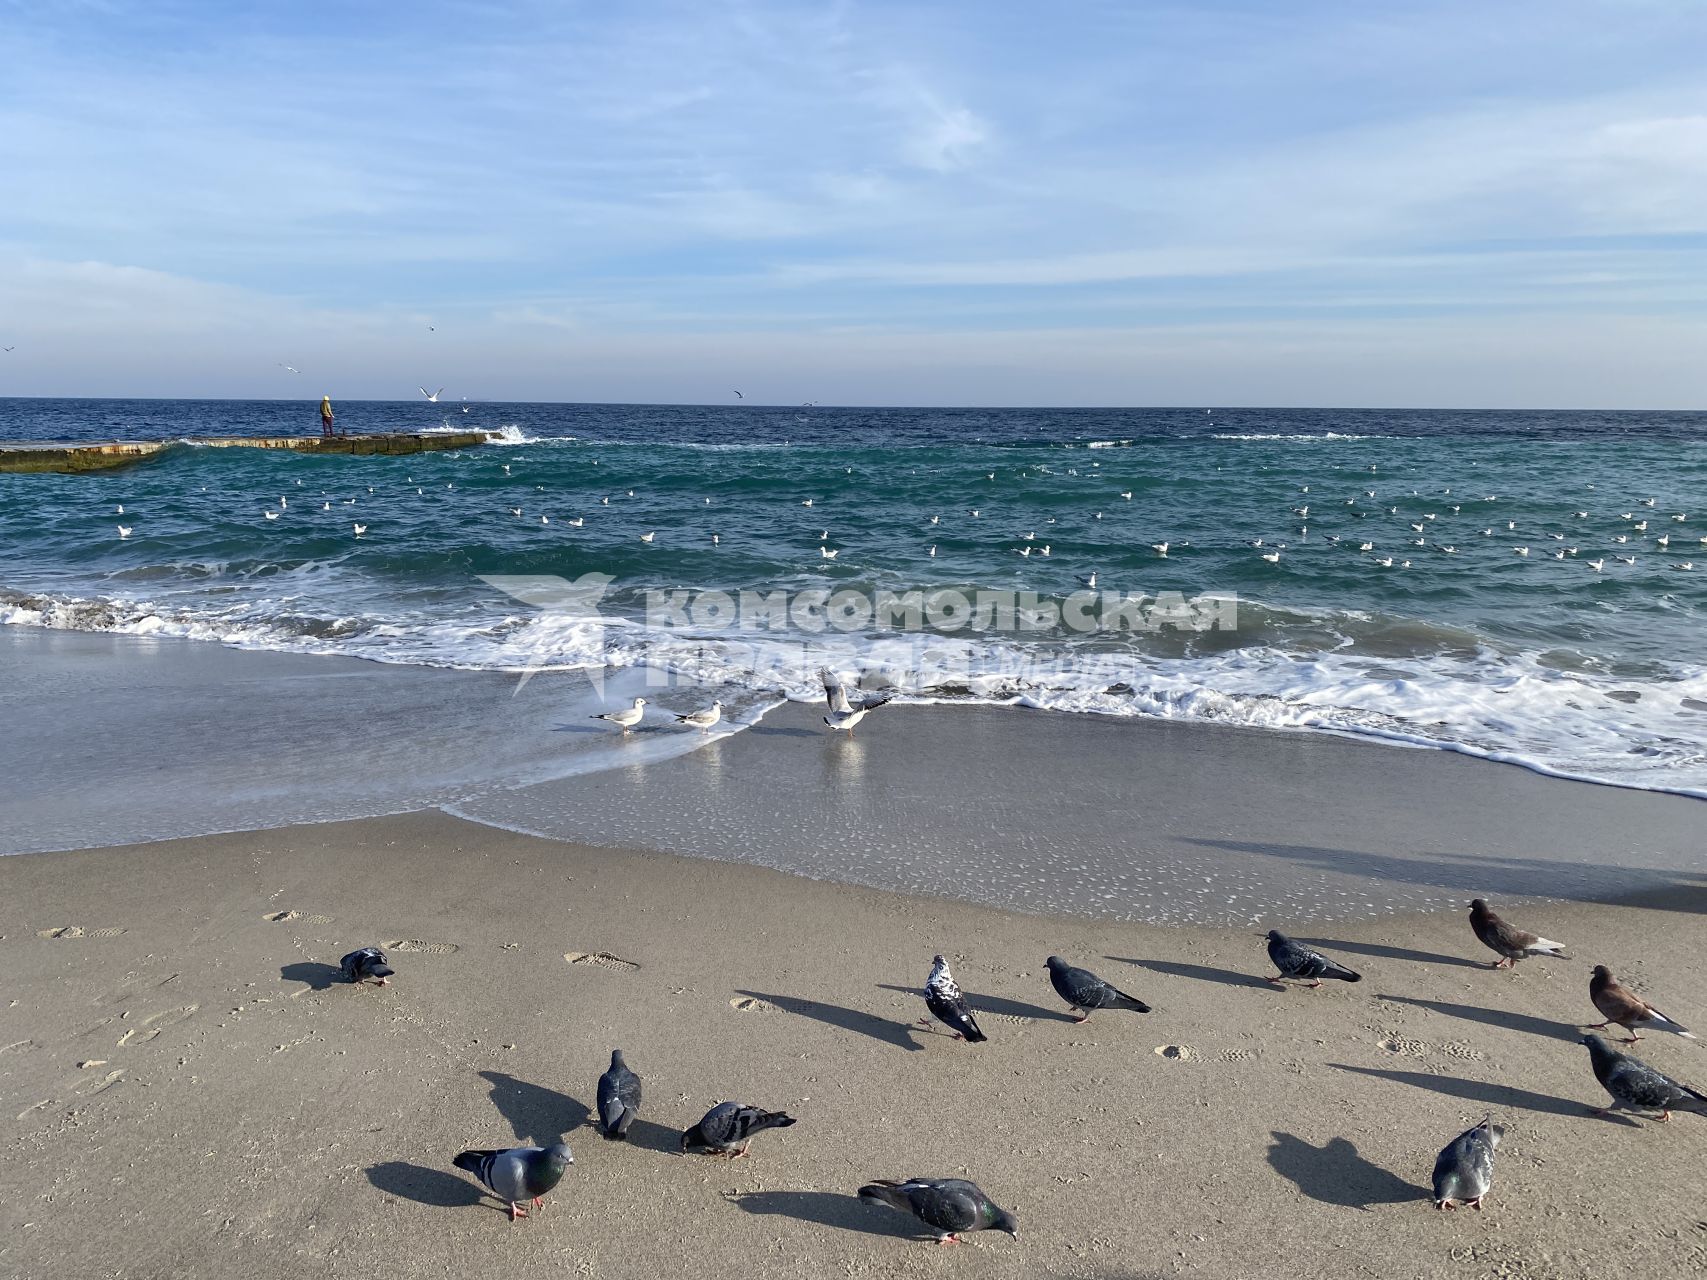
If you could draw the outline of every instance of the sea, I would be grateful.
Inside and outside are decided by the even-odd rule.
[[[739,732],[781,701],[821,702],[820,668],[904,702],[1013,705],[1084,716],[1170,719],[1352,736],[1485,757],[1564,777],[1707,798],[1707,413],[1404,411],[1364,409],[978,409],[476,403],[339,402],[338,424],[352,433],[478,429],[495,433],[490,446],[396,457],[348,457],[182,444],[141,465],[93,475],[0,475],[0,622],[9,627],[185,639],[198,645],[359,659],[383,667],[492,672],[518,684],[541,673],[583,672],[599,691],[670,687],[677,710],[722,701],[725,732]],[[0,442],[318,434],[317,401],[0,399]],[[973,601],[972,610],[886,617],[857,603],[912,594]],[[1122,625],[1069,625],[1062,606],[1089,598]],[[771,601],[749,618],[740,601]]]

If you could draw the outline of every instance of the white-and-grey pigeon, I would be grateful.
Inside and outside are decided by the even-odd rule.
[[[1098,1009],[1124,1009],[1144,1013],[1152,1011],[1146,1003],[1121,991],[1088,970],[1072,966],[1058,956],[1050,956],[1046,962],[1051,984],[1059,996],[1069,1004],[1073,1012],[1083,1011],[1073,1021],[1082,1023],[1087,1020],[1091,1011]]]
[[[597,1087],[597,1107],[601,1129],[607,1139],[625,1141],[629,1127],[638,1114],[642,1098],[642,1083],[640,1077],[627,1066],[623,1052],[613,1049],[609,1068],[599,1079]]]
[[[1492,1182],[1493,1156],[1503,1137],[1503,1127],[1492,1123],[1490,1116],[1481,1123],[1459,1135],[1438,1154],[1432,1177],[1435,1208],[1443,1210],[1454,1209],[1459,1202],[1479,1211]]]
[[[879,1180],[861,1187],[857,1197],[864,1203],[889,1207],[911,1215],[931,1228],[940,1244],[959,1243],[962,1234],[989,1229],[1003,1231],[1017,1239],[1017,1226],[1012,1215],[998,1206],[974,1183],[961,1179],[912,1178],[905,1181]]]
[[[536,1208],[542,1205],[544,1195],[556,1187],[574,1158],[567,1144],[558,1143],[546,1148],[529,1146],[503,1150],[467,1150],[454,1157],[454,1165],[473,1174],[489,1189],[508,1204],[511,1221],[528,1215],[520,1203],[530,1199]]]
[[[1361,981],[1361,975],[1288,937],[1277,930],[1269,930],[1266,935],[1268,956],[1277,969],[1277,975],[1266,980],[1278,984],[1284,979],[1309,980],[1311,988],[1319,987],[1323,977],[1355,983]]]
[[[924,994],[929,1016],[919,1020],[928,1027],[931,1016],[936,1018],[958,1038],[971,1043],[985,1042],[987,1038],[978,1025],[950,971],[948,964],[942,955],[936,955],[925,985]]]
[[[684,1131],[681,1137],[682,1153],[697,1152],[726,1156],[733,1160],[746,1155],[748,1145],[754,1135],[767,1129],[789,1127],[796,1123],[796,1119],[783,1112],[767,1112],[758,1108],[734,1102],[721,1102],[709,1110],[698,1124]]]

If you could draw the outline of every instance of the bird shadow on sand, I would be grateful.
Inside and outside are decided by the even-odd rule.
[[[512,1127],[515,1138],[522,1142],[543,1145],[558,1141],[561,1136],[587,1123],[590,1113],[587,1107],[568,1095],[518,1079],[503,1072],[482,1071],[478,1074],[490,1084],[492,1102]]]
[[[1300,937],[1295,940],[1309,946],[1354,954],[1425,964],[1433,964],[1457,967],[1485,967],[1466,957],[1410,949],[1380,944],[1347,942],[1333,939]]]
[[[858,1010],[805,998],[742,990],[735,994],[763,1002],[785,1012],[817,1021],[829,1026],[867,1036],[886,1044],[909,1051],[917,1051],[921,1048],[912,1039],[906,1027],[894,1021]]]
[[[1106,956],[1109,961],[1127,964],[1161,974],[1200,981],[1213,982],[1231,986],[1252,987],[1275,991],[1280,989],[1257,975],[1207,966],[1186,963],[1111,956]]]
[[[1332,1069],[1394,1081],[1480,1104],[1489,1108],[1523,1109],[1571,1118],[1587,1117],[1591,1112],[1591,1107],[1581,1102],[1500,1084],[1418,1072],[1359,1067],[1329,1062]],[[1615,1114],[1599,1118],[1630,1127],[1639,1127],[1632,1121]]]
[[[1001,997],[976,994],[965,994],[965,1000],[974,1013],[1034,1020],[1074,1023],[1074,1019],[1064,1011],[1050,1009],[1026,1002]],[[922,1000],[921,988],[888,984],[877,984],[880,989],[918,996]]]
[[[309,990],[318,991],[329,989],[342,980],[343,972],[340,967],[320,962],[303,961],[284,965],[281,969],[281,978],[286,981],[304,983]]]
[[[383,1192],[429,1206],[447,1208],[473,1207],[488,1199],[482,1189],[467,1180],[444,1171],[401,1161],[388,1161],[372,1166],[365,1171],[370,1183]]]
[[[637,1117],[631,1124],[624,1140],[630,1146],[660,1154],[681,1155],[681,1131]],[[616,1146],[615,1140],[604,1139],[601,1132],[600,1141],[609,1141]]]
[[[821,1226],[890,1238],[916,1238],[925,1230],[912,1220],[896,1211],[863,1204],[854,1195],[838,1192],[777,1190],[749,1192],[728,1197],[739,1207],[750,1214],[784,1216]]]
[[[1312,1199],[1333,1205],[1366,1210],[1377,1205],[1418,1201],[1430,1195],[1428,1189],[1410,1183],[1362,1156],[1350,1140],[1337,1136],[1319,1148],[1294,1135],[1274,1130],[1267,1157],[1272,1169],[1296,1185],[1300,1192]]]
[[[1509,1011],[1440,1001],[1383,994],[1376,997],[1384,1001],[1411,1006],[1486,1025],[1523,1032],[1577,1044],[1582,1039],[1582,1030],[1573,1025]]]

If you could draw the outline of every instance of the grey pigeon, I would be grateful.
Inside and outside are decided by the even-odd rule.
[[[345,955],[340,962],[344,981],[353,984],[362,984],[371,979],[378,985],[387,985],[394,971],[389,965],[385,954],[379,947],[365,947]]]
[[[1614,1101],[1611,1108],[1594,1108],[1595,1114],[1603,1115],[1624,1106],[1634,1110],[1659,1110],[1661,1121],[1669,1121],[1672,1108],[1707,1113],[1707,1095],[1672,1079],[1637,1059],[1615,1050],[1597,1035],[1591,1033],[1582,1037],[1582,1043],[1588,1047],[1595,1076]]]
[[[1564,945],[1515,927],[1492,911],[1484,899],[1476,898],[1470,904],[1470,923],[1477,938],[1502,957],[1490,967],[1514,967],[1517,960],[1536,955],[1545,955],[1565,959]]]
[[[709,1110],[698,1124],[683,1132],[681,1139],[681,1152],[697,1151],[726,1156],[733,1159],[745,1156],[752,1136],[764,1130],[792,1126],[797,1120],[783,1112],[767,1112],[751,1106],[733,1102],[721,1102]]]
[[[1142,1001],[1119,990],[1090,971],[1072,966],[1059,957],[1051,955],[1046,962],[1052,986],[1059,996],[1068,1003],[1073,1011],[1084,1010],[1074,1021],[1082,1023],[1087,1020],[1091,1011],[1104,1008],[1132,1010],[1141,1013],[1151,1012],[1150,1007]]]
[[[1323,977],[1354,983],[1361,981],[1361,975],[1341,965],[1322,954],[1291,939],[1277,930],[1269,930],[1266,935],[1268,956],[1277,969],[1277,976],[1266,980],[1279,984],[1283,979],[1310,980],[1311,988],[1320,987]]]
[[[628,1129],[638,1113],[642,1098],[642,1083],[640,1077],[628,1067],[622,1050],[613,1050],[608,1070],[600,1077],[597,1087],[597,1109],[602,1130],[608,1140],[625,1140]]]
[[[1480,1124],[1459,1135],[1438,1154],[1432,1177],[1435,1208],[1445,1210],[1455,1209],[1457,1202],[1478,1210],[1491,1185],[1494,1153],[1503,1138],[1503,1127],[1492,1123],[1490,1116]]]
[[[455,1166],[472,1173],[489,1189],[508,1204],[511,1222],[528,1214],[521,1206],[522,1201],[531,1199],[536,1208],[542,1205],[544,1195],[557,1186],[573,1159],[570,1149],[566,1144],[559,1143],[547,1148],[529,1146],[503,1150],[467,1150],[457,1155],[453,1162]]]
[[[960,990],[954,980],[944,956],[936,955],[924,989],[924,996],[930,1016],[943,1023],[956,1037],[971,1043],[985,1042],[987,1038],[979,1027]],[[928,1026],[930,1017],[921,1018],[920,1022]]]
[[[1011,1214],[1000,1208],[974,1182],[958,1179],[911,1178],[903,1182],[880,1180],[861,1187],[857,1194],[862,1203],[887,1206],[912,1215],[934,1230],[940,1244],[959,1243],[960,1234],[989,1229],[1004,1231],[1017,1239],[1017,1227]]]

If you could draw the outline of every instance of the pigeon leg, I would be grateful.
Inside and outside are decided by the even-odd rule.
[[[1089,1016],[1089,1012],[1080,1012],[1077,1006],[1072,1006],[1069,1011],[1078,1015],[1071,1020],[1075,1023],[1083,1023],[1087,1021]]]
[[[1660,1122],[1667,1123],[1671,1120],[1671,1111],[1668,1109],[1663,1109],[1660,1118]]]
[[[1602,1023],[1596,1024],[1584,1024],[1583,1029],[1598,1030],[1604,1030],[1610,1025],[1610,1021],[1603,1021]]]
[[[1278,974],[1273,977],[1268,977],[1264,980],[1274,985],[1283,986],[1282,975]]]
[[[1437,1211],[1444,1211],[1455,1210],[1457,1206],[1451,1199],[1445,1199],[1436,1204]]]
[[[1310,987],[1313,990],[1321,987],[1322,984],[1319,978],[1311,982]]]
[[[1508,956],[1500,959],[1492,964],[1490,967],[1496,969],[1513,967],[1514,963],[1513,959]]]
[[[533,1206],[537,1209],[541,1209],[543,1206],[543,1197],[537,1196],[533,1198]]]
[[[1641,1039],[1637,1033],[1633,1030],[1631,1030],[1630,1038],[1621,1040],[1622,1043],[1629,1044],[1635,1044]]]
[[[937,1244],[942,1245],[949,1245],[962,1243],[957,1234],[949,1233],[938,1238]]]
[[[528,1217],[527,1212],[521,1208],[517,1202],[510,1202],[509,1207],[510,1215],[510,1219],[513,1223],[518,1217]]]

